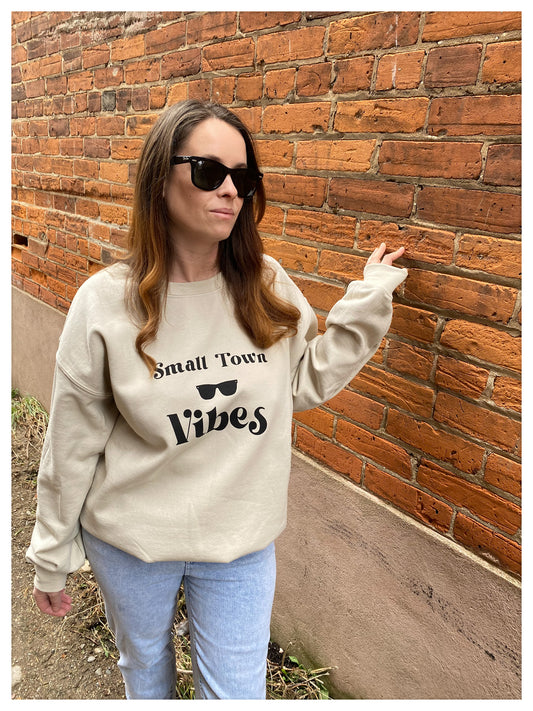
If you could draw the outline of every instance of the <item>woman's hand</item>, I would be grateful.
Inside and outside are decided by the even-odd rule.
[[[61,617],[65,616],[71,608],[71,604],[72,600],[70,596],[66,594],[64,589],[58,592],[43,592],[34,587],[33,596],[40,611],[49,615]]]
[[[381,245],[375,249],[367,260],[367,264],[380,264],[380,263],[392,266],[393,262],[404,254],[405,250],[403,246],[397,250],[386,255],[386,244],[381,242]]]

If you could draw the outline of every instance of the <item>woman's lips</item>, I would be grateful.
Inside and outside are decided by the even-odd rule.
[[[224,219],[230,219],[234,217],[234,213],[233,210],[224,208],[218,208],[220,209],[215,209],[211,211],[214,214]]]

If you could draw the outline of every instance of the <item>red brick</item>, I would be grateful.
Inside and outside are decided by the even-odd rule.
[[[316,96],[323,95],[329,92],[331,81],[331,64],[327,62],[317,64],[303,65],[299,67],[296,79],[296,91],[299,96]]]
[[[299,205],[320,207],[324,202],[326,191],[327,182],[325,178],[295,175],[285,175],[270,173],[264,175],[264,184],[268,199],[275,202],[281,202]]]
[[[482,162],[481,155],[482,143],[474,143],[447,141],[442,142],[426,141],[384,141],[379,152],[379,172],[388,175],[395,175],[450,178],[455,179],[476,179],[480,176]]]
[[[201,50],[197,48],[191,48],[178,51],[163,55],[161,59],[161,79],[165,80],[174,77],[190,76],[199,73],[201,69]]]
[[[105,222],[109,222],[115,224],[128,224],[128,211],[126,208],[113,204],[104,204],[106,203],[100,205],[100,219]]]
[[[521,468],[520,464],[495,453],[490,453],[487,459],[485,470],[484,479],[486,483],[509,493],[519,498],[521,497]]]
[[[390,502],[407,513],[413,516],[422,522],[441,532],[446,533],[449,529],[452,519],[453,511],[451,507],[408,483],[367,464],[365,470],[364,485],[369,491]]]
[[[160,78],[160,65],[161,63],[159,59],[146,59],[148,60],[143,60],[124,64],[124,81],[129,84],[141,84],[148,82],[158,81]]]
[[[312,26],[288,31],[260,35],[257,40],[257,61],[268,64],[320,57],[323,53],[323,42],[326,28],[319,26]]]
[[[516,289],[509,287],[468,279],[447,274],[410,269],[408,277],[406,281],[404,293],[405,298],[450,311],[464,313],[470,315],[483,317],[494,321],[507,323],[513,314],[518,293]]]
[[[66,94],[67,90],[68,81],[66,75],[51,77],[47,79],[46,83],[47,95],[50,96],[61,94]]]
[[[500,275],[516,279],[520,278],[522,274],[521,263],[521,243],[518,241],[502,239],[479,235],[465,234],[460,239],[455,261],[458,266],[487,273]]]
[[[264,216],[260,224],[260,231],[281,236],[283,232],[284,211],[282,208],[267,204]]]
[[[455,505],[468,510],[476,516],[509,534],[515,534],[519,530],[521,522],[521,513],[519,507],[509,501],[486,490],[480,486],[457,476],[431,462],[423,461],[418,468],[417,481],[425,488]]]
[[[495,380],[491,400],[498,406],[505,409],[510,409],[520,413],[521,409],[521,382],[513,378],[502,376],[498,376]]]
[[[521,227],[521,199],[519,195],[508,193],[499,193],[480,190],[472,190],[457,188],[421,186],[417,199],[417,214],[420,219],[438,224],[507,234],[520,232]]]
[[[521,95],[499,95],[456,97],[440,97],[432,100],[429,113],[427,133],[431,135],[467,136],[472,135],[519,135],[521,131]]]
[[[290,167],[292,164],[294,149],[294,143],[284,140],[273,140],[264,139],[256,141],[256,145],[259,156],[259,162],[261,166],[278,167]]]
[[[420,380],[429,381],[434,359],[434,354],[428,350],[395,340],[390,340],[387,350],[387,367],[395,371],[416,377]]]
[[[158,54],[173,50],[185,44],[186,38],[186,30],[187,24],[183,21],[178,22],[147,32],[145,36],[145,40],[146,54]]]
[[[294,418],[299,422],[314,430],[319,433],[323,434],[329,438],[333,437],[334,416],[320,408],[315,408],[307,411],[294,413]]]
[[[265,71],[265,86],[264,91],[265,97],[272,98],[285,98],[294,90],[296,72],[296,68],[292,67],[284,69]]]
[[[473,474],[478,474],[481,470],[484,452],[483,448],[461,437],[442,430],[426,422],[390,408],[388,415],[386,430],[389,434],[422,453],[449,464],[466,473]]]
[[[265,11],[261,12],[240,12],[239,21],[240,30],[245,33],[263,29],[286,25],[299,20],[301,16],[301,12],[280,12]]]
[[[45,95],[45,83],[44,79],[37,79],[37,80],[26,82],[26,92],[27,98],[31,99],[32,98],[41,97]],[[70,90],[76,90],[75,88]]]
[[[346,93],[366,90],[370,90],[373,69],[375,60],[373,56],[366,56],[334,61],[334,70],[333,91],[336,93]]]
[[[362,463],[360,459],[352,453],[332,443],[328,440],[322,439],[314,435],[302,427],[297,427],[296,441],[296,445],[300,450],[321,462],[336,471],[349,477],[359,484],[361,480]]]
[[[141,34],[137,34],[130,37],[118,39],[112,42],[111,47],[111,61],[114,63],[134,58],[139,58],[145,55],[145,35]]]
[[[376,49],[383,49],[414,44],[418,37],[420,14],[415,12],[407,12],[385,12],[369,13],[333,22],[330,24],[328,54],[346,54]]]
[[[82,64],[84,69],[92,68],[100,65],[104,65],[109,62],[110,54],[110,50],[108,44],[100,44],[102,45],[95,46],[82,50]]]
[[[484,174],[483,182],[492,185],[498,185],[521,186],[521,144],[499,144],[488,147],[487,159]]]
[[[96,125],[96,134],[100,136],[123,135],[124,133],[124,117],[120,116],[102,116],[97,118]]]
[[[74,174],[80,176],[91,178],[97,178],[99,167],[97,161],[88,160],[85,158],[81,160],[74,160]],[[108,146],[107,154],[109,154],[109,142],[102,139],[93,139],[99,142],[106,142]],[[87,154],[87,146],[85,149],[85,154]]]
[[[313,308],[325,311],[329,311],[337,301],[343,297],[345,292],[344,288],[330,284],[314,279],[299,277],[293,275],[292,279],[297,285]]]
[[[355,218],[337,216],[319,211],[309,211],[288,209],[285,227],[285,235],[321,243],[332,244],[345,247],[352,247],[354,242],[356,225]]]
[[[338,103],[334,126],[335,130],[347,133],[411,133],[421,130],[424,126],[429,99],[425,97],[362,100]]]
[[[95,131],[96,121],[95,117],[79,117],[70,119],[70,132],[71,136],[79,135],[86,136],[94,135]]]
[[[229,104],[233,102],[236,81],[235,77],[229,76],[224,76],[220,77],[214,77],[212,80],[212,90],[213,100],[219,103],[225,104]]]
[[[210,79],[200,79],[196,80],[189,80],[188,85],[188,99],[197,99],[202,101],[206,101],[210,100],[211,94],[211,83]]]
[[[411,476],[411,462],[409,454],[402,448],[388,441],[381,436],[339,418],[336,430],[335,438],[338,443],[353,451],[363,458],[372,460],[375,464],[379,464],[409,480]]]
[[[260,99],[262,95],[263,79],[262,74],[250,74],[252,75],[242,74],[237,77],[235,97],[237,101],[251,101]]]
[[[83,151],[84,143],[82,138],[65,138],[60,140],[60,154],[68,156],[79,156],[83,155]]]
[[[111,144],[111,158],[119,160],[136,160],[139,156],[143,143],[143,139],[130,138],[128,139],[112,139]]]
[[[237,29],[237,14],[234,12],[204,12],[187,20],[187,42],[189,45],[204,42],[215,39],[221,39],[234,36]]]
[[[177,84],[173,84],[168,91],[167,105],[170,106],[180,101],[186,100],[188,97],[188,84],[185,82]],[[191,73],[195,73],[194,71]]]
[[[449,393],[439,392],[436,397],[434,416],[435,420],[473,436],[480,440],[494,445],[507,452],[516,453],[519,448],[521,431],[520,423],[516,420],[510,418],[479,405],[459,398]]]
[[[473,550],[481,556],[513,573],[519,575],[521,571],[521,548],[519,544],[505,537],[458,512],[455,522],[453,533],[456,540],[463,545]]]
[[[482,81],[487,83],[498,84],[504,84],[521,81],[522,71],[521,41],[509,41],[507,42],[498,42],[487,45],[482,71]]]
[[[462,320],[450,320],[446,324],[440,339],[441,346],[472,356],[487,363],[509,368],[520,373],[521,361],[521,342],[520,338],[504,331],[484,325]]]
[[[468,86],[476,83],[480,65],[482,49],[482,45],[478,43],[473,43],[455,46],[439,47],[429,50],[424,79],[425,86],[430,88],[443,87]]]
[[[139,114],[141,115],[128,116],[126,123],[126,136],[144,136],[151,130],[158,116],[157,114]]]
[[[251,66],[253,65],[255,56],[255,46],[252,38],[244,38],[206,46],[202,49],[202,71],[211,71]]]
[[[123,183],[128,183],[128,164],[119,163],[114,161],[110,162],[101,161],[100,166],[99,175],[102,180]]]
[[[437,363],[437,369],[435,375],[435,383],[439,388],[444,389],[451,390],[459,394],[475,399],[479,398],[485,390],[488,381],[489,371],[474,365],[452,358],[441,355],[439,355]]]
[[[303,245],[283,241],[274,239],[263,238],[264,249],[267,254],[277,259],[284,268],[299,271],[311,273],[315,271],[318,252],[316,249]]]
[[[296,169],[308,170],[347,171],[354,172],[366,172],[370,169],[372,155],[376,145],[376,140],[347,140],[302,141],[297,144]]]
[[[426,13],[424,28],[422,39],[427,42],[481,34],[491,34],[521,29],[521,12],[493,12],[451,11],[443,12],[439,11]]]
[[[405,256],[409,259],[430,263],[443,264],[451,264],[453,258],[455,234],[451,232],[407,225],[400,225],[393,222],[385,222],[369,220],[361,220],[357,244],[358,248],[371,252],[383,242],[387,244],[388,251],[393,251],[402,246],[406,248]]]
[[[359,180],[348,178],[332,178],[330,184],[328,204],[333,208],[372,214],[387,215],[394,217],[409,217],[412,212],[415,187],[411,184],[397,183],[388,181],[368,180]]]
[[[312,133],[316,131],[326,131],[329,123],[330,102],[310,102],[301,104],[277,105],[267,105],[263,112],[263,132],[268,133]]]
[[[326,277],[339,280],[346,283],[363,278],[363,270],[366,263],[366,259],[358,255],[343,253],[327,250],[322,250],[320,255],[319,270],[319,274]]]
[[[378,69],[376,80],[376,90],[381,91],[393,89],[401,90],[410,89],[415,89],[419,86],[421,79],[422,67],[425,56],[425,51],[415,51],[411,52],[396,52],[392,54],[383,55],[379,60]]]
[[[84,216],[94,218],[98,218],[99,214],[99,209],[98,205],[95,201],[91,200],[83,200],[79,198],[76,201],[76,213]]]
[[[330,409],[339,414],[343,415],[347,418],[375,430],[379,429],[381,424],[385,407],[371,399],[346,389],[344,389],[337,395],[325,403],[325,407]]]
[[[96,89],[107,89],[113,86],[119,86],[124,80],[124,71],[123,67],[114,65],[114,66],[107,67],[95,70],[94,75],[94,84]]]
[[[261,126],[261,120],[262,110],[260,106],[254,107],[238,107],[232,108],[232,112],[237,115],[246,126],[252,134],[256,134],[260,132]]]
[[[386,370],[367,364],[351,382],[350,387],[356,390],[385,401],[411,413],[425,417],[432,416],[434,395],[432,389],[418,383],[406,380],[405,377],[396,375]]]

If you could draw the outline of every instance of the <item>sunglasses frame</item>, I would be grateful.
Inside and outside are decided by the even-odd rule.
[[[189,163],[191,167],[191,180],[194,186],[205,191],[212,191],[217,189],[224,181],[229,174],[238,192],[238,196],[245,199],[253,197],[256,191],[258,182],[263,178],[263,174],[258,171],[254,172],[248,168],[229,168],[222,163],[213,159],[196,156],[173,156],[171,159],[171,165]],[[225,171],[221,180],[212,187],[208,188],[198,185],[195,179],[196,170],[199,162],[211,163],[221,167]],[[241,194],[235,179],[239,182],[238,177],[241,176],[248,178],[254,183],[252,188],[245,194]]]

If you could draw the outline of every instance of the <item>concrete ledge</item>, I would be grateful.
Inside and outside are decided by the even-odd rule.
[[[58,342],[65,320],[64,315],[26,293],[13,287],[12,292],[12,386],[18,388],[22,394],[29,394],[37,398],[45,408],[49,411],[53,377],[53,373]]]
[[[289,644],[298,658],[315,667],[336,667],[330,677],[336,698],[369,699],[518,699],[521,693],[521,590],[518,582],[413,520],[301,454],[295,453],[290,487],[288,527],[278,541],[278,579],[272,626],[273,637],[285,650]]]

